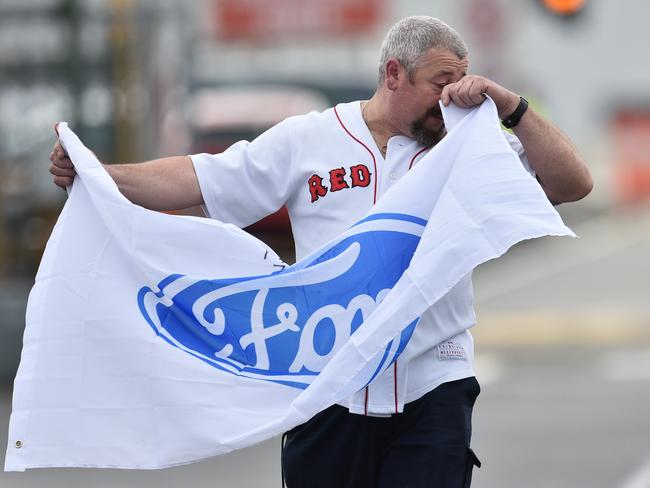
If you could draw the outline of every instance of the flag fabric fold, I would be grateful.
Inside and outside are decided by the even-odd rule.
[[[380,199],[367,215],[336,239],[289,267],[268,246],[234,226],[212,220],[151,212],[127,201],[96,158],[63,122],[59,127],[60,138],[79,174],[47,245],[28,303],[22,358],[15,382],[5,470],[16,471],[39,467],[72,466],[153,469],[191,462],[257,443],[292,428],[364,387],[400,355],[422,314],[479,264],[497,257],[518,241],[549,235],[572,235],[504,138],[492,100],[470,111],[446,107],[448,135]],[[436,338],[441,343],[462,331],[440,326]]]

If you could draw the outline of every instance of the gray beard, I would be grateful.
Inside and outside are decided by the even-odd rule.
[[[437,144],[444,136],[446,132],[444,125],[438,131],[432,131],[425,129],[424,125],[428,115],[427,113],[423,117],[414,121],[411,126],[411,133],[413,138],[421,145],[428,147]]]

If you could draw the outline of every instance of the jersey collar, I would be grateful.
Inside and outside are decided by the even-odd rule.
[[[379,160],[383,162],[384,158],[362,116],[361,105],[362,101],[352,101],[354,102],[340,103],[335,107],[341,123],[348,132],[355,138],[362,142],[373,154]],[[402,145],[412,144],[414,153],[425,147],[419,145],[412,139],[406,136],[400,135],[392,136],[388,141],[389,145],[393,142],[398,142]]]

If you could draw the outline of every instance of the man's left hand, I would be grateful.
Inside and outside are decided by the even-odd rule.
[[[446,107],[451,101],[463,108],[468,108],[479,105],[485,100],[485,94],[489,95],[495,103],[500,118],[504,118],[514,112],[518,105],[520,100],[519,96],[511,91],[488,79],[477,75],[467,75],[457,82],[446,85],[442,90],[441,99]]]

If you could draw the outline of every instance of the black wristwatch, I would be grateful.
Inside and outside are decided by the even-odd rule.
[[[507,128],[511,128],[516,126],[519,122],[521,118],[526,111],[528,107],[528,101],[522,97],[520,97],[520,101],[517,107],[513,113],[506,117],[501,121],[503,125]]]

